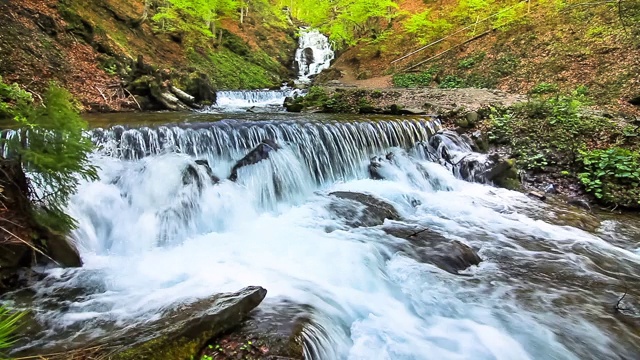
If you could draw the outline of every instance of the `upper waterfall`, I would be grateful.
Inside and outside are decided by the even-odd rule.
[[[301,31],[298,48],[295,55],[295,59],[299,76],[297,82],[302,83],[306,83],[310,81],[312,76],[319,74],[323,70],[329,68],[331,63],[336,55],[332,49],[328,38],[315,29],[302,28]]]

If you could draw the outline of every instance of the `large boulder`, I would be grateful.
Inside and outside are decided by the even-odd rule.
[[[19,351],[11,355],[15,357],[29,357],[38,358],[43,353],[64,353],[69,355],[89,349],[99,349],[105,353],[96,354],[96,358],[107,358],[113,360],[145,359],[150,360],[186,360],[195,358],[211,339],[215,338],[237,326],[262,302],[267,292],[263,287],[250,286],[233,293],[219,294],[189,303],[177,304],[151,321],[134,325],[104,324],[104,328],[94,330],[104,335],[97,342],[82,342],[82,334],[71,333],[55,335],[59,337],[70,338],[65,342],[56,341],[53,346],[36,346]],[[26,341],[40,343],[33,336]]]
[[[469,246],[459,241],[449,239],[439,233],[429,229],[416,229],[416,227],[402,224],[395,224],[383,227],[383,229],[386,233],[395,237],[407,240],[408,244],[402,247],[401,251],[418,261],[434,265],[443,270],[453,274],[457,274],[461,271],[478,264],[482,261],[476,252]]]
[[[269,139],[265,139],[259,144],[250,152],[244,157],[235,164],[232,169],[229,178],[232,181],[236,181],[238,176],[238,170],[243,167],[253,165],[261,161],[269,158],[269,154],[274,151],[277,151],[281,147],[273,140]]]
[[[365,227],[376,226],[384,224],[385,219],[394,220],[400,220],[400,215],[394,206],[372,195],[361,193],[340,191],[330,193],[331,196],[340,200],[332,202],[329,206],[330,210],[344,220],[348,226],[357,227]]]

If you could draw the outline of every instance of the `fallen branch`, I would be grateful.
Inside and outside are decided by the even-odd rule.
[[[101,95],[107,105],[109,103],[103,92],[96,86],[95,85],[96,91],[97,89],[100,95]]]
[[[0,225],[0,229],[4,231],[29,247],[34,251],[39,253],[47,258],[57,265],[60,266],[62,265],[60,264],[49,256],[28,242],[22,239],[5,228],[1,226]]]
[[[410,238],[416,236],[429,230],[431,229],[427,228],[424,228],[426,229],[421,230],[410,235],[407,237]]]
[[[139,103],[131,93],[128,89],[124,88],[123,88],[125,92],[129,95],[129,97],[133,99],[134,103],[135,102],[141,112],[143,109],[141,107],[141,105]]]

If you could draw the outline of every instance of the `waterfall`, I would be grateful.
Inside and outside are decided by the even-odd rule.
[[[289,143],[312,172],[312,177],[319,183],[329,180],[343,179],[355,176],[363,161],[367,161],[370,156],[391,147],[409,148],[418,142],[426,140],[440,128],[438,119],[424,118],[398,120],[335,122],[254,121],[250,122],[227,120],[213,123],[191,124],[180,126],[162,126],[155,128],[144,127],[128,129],[122,126],[116,126],[110,129],[93,129],[90,135],[103,154],[127,160],[137,159],[170,151],[217,161],[232,161],[240,158],[264,139],[272,139],[279,143]]]
[[[263,111],[282,111],[285,98],[298,96],[303,93],[301,90],[288,88],[285,87],[279,90],[249,90],[227,91],[221,91],[217,92],[217,96],[216,104],[206,109],[205,112],[213,112],[217,111],[230,112],[242,111],[253,108],[257,108]]]
[[[318,74],[323,70],[329,68],[335,56],[334,52],[331,48],[328,38],[315,29],[302,28],[300,34],[299,45],[295,55],[295,59],[299,76],[297,82],[302,83],[307,83],[311,81],[311,77]]]
[[[25,340],[44,353],[55,344],[72,347],[125,324],[132,329],[179,304],[256,284],[268,289],[267,301],[260,305],[265,311],[279,311],[270,304],[285,303],[309,307],[309,331],[305,333],[305,351],[309,360],[368,359],[521,359],[638,359],[636,330],[614,321],[603,305],[616,303],[622,276],[632,289],[639,285],[630,274],[640,266],[636,242],[626,242],[613,229],[626,224],[612,220],[604,230],[583,231],[565,222],[566,214],[585,218],[593,215],[532,200],[521,193],[460,180],[453,165],[473,155],[467,142],[456,133],[441,131],[438,120],[426,118],[332,120],[326,121],[250,121],[230,120],[208,123],[93,129],[86,133],[99,148],[91,157],[99,169],[100,181],[82,181],[67,210],[79,223],[72,235],[85,265],[78,269],[48,269],[46,278],[34,286],[36,302],[33,313],[44,331]],[[352,219],[367,213],[362,204],[333,196],[333,192],[365,193],[394,207],[400,218],[382,220],[378,226],[354,227]],[[454,275],[422,259],[458,255],[447,246],[460,242],[478,251],[483,262]],[[268,158],[239,170],[236,182],[225,179],[234,163],[266,138],[280,145]],[[384,179],[372,180],[367,172],[372,156],[393,161],[382,161],[379,170]],[[388,231],[399,226],[417,237],[399,238]],[[417,235],[425,230],[423,242],[432,242],[433,248],[424,248]],[[2,133],[3,138],[21,136],[11,129]],[[210,171],[224,180],[213,182]],[[211,170],[196,161],[207,160]]]
[[[217,99],[215,104],[204,109],[203,112],[222,112],[253,111],[266,112],[283,111],[284,98],[304,95],[304,91],[283,86],[280,90],[249,90],[221,91],[217,92]],[[312,76],[316,75],[329,67],[335,55],[326,36],[314,29],[302,28],[301,30],[298,48],[295,55],[295,62],[298,73],[297,83],[309,83]]]

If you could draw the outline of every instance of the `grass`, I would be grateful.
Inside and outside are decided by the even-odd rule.
[[[14,335],[20,324],[20,320],[24,317],[25,313],[23,312],[13,312],[4,306],[0,306],[0,357],[3,351],[11,347],[15,342]]]

